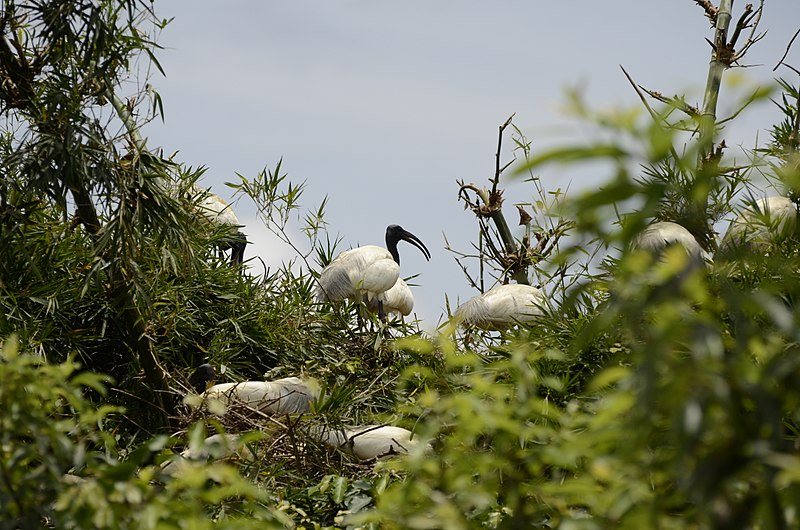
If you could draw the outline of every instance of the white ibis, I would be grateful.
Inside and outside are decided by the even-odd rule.
[[[426,259],[430,261],[431,254],[419,238],[397,225],[389,225],[386,230],[386,248],[373,245],[368,245],[345,251],[338,255],[320,274],[317,292],[317,300],[321,302],[351,299],[357,302],[364,302],[368,304],[376,299],[379,317],[384,320],[386,311],[384,304],[387,294],[400,280],[400,259],[397,247],[399,240],[407,241],[420,249]],[[396,310],[407,309],[409,314],[413,305],[413,299],[409,290],[405,293],[403,303],[395,306]]]
[[[420,443],[419,438],[414,436],[412,432],[404,428],[388,425],[372,425],[368,426],[333,428],[319,428],[310,432],[313,437],[331,446],[350,454],[363,461],[408,453]]]
[[[546,299],[543,292],[538,288],[521,284],[507,284],[495,286],[484,293],[476,296],[459,306],[454,315],[455,323],[473,326],[486,330],[499,330],[506,329],[518,323],[528,323],[543,315],[542,307],[546,307]]]
[[[231,249],[231,264],[235,266],[243,263],[245,248],[247,244],[246,235],[239,229],[243,226],[239,221],[229,204],[216,194],[193,185],[191,192],[197,196],[196,206],[199,212],[216,227],[221,227],[230,231],[230,235],[221,240],[220,251]]]
[[[294,414],[308,412],[311,407],[311,403],[319,397],[319,390],[313,382],[303,380],[297,377],[291,377],[270,381],[248,381],[236,383],[225,383],[209,386],[215,375],[212,366],[203,363],[192,375],[189,380],[199,394],[205,404],[209,405],[209,410],[215,411],[215,405],[221,405],[223,410],[235,405],[244,406],[264,413],[281,414]]]
[[[400,316],[407,316],[412,312],[414,304],[414,299],[410,289],[406,282],[400,277],[395,284],[387,291],[383,294],[383,306],[385,314],[390,314],[394,313]],[[370,311],[378,312],[379,310],[377,297],[366,304]]]
[[[772,196],[758,199],[750,206],[742,210],[739,214],[731,223],[721,242],[720,248],[725,251],[742,248],[752,251],[768,251],[772,243],[788,237],[796,230],[798,213],[797,205],[787,197],[777,196]]]
[[[635,237],[631,243],[631,248],[645,250],[656,256],[660,256],[665,249],[674,245],[679,245],[684,249],[691,259],[692,265],[701,264],[707,264],[712,261],[711,257],[701,246],[691,233],[684,227],[674,222],[662,221],[651,224]]]

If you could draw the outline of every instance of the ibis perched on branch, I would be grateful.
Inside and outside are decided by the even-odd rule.
[[[220,251],[231,249],[231,262],[232,266],[240,265],[244,259],[244,253],[247,242],[246,236],[241,230],[242,226],[229,204],[217,195],[196,186],[192,186],[192,192],[197,198],[196,206],[200,214],[204,216],[214,227],[226,230],[229,234],[220,240]]]
[[[215,379],[214,368],[207,364],[202,364],[192,375],[189,380],[205,403],[213,410],[215,403],[220,405],[225,409],[237,405],[253,409],[263,413],[282,414],[294,414],[308,412],[311,408],[311,404],[319,397],[319,390],[313,382],[304,380],[297,377],[291,377],[270,381],[248,381],[236,383],[225,383],[208,386]]]
[[[400,282],[400,259],[397,247],[399,241],[406,241],[417,247],[429,261],[431,254],[421,240],[398,225],[387,226],[385,238],[386,248],[373,245],[363,246],[345,251],[338,255],[320,274],[317,292],[317,300],[321,302],[350,299],[358,303],[376,303],[379,317],[384,320],[387,311],[396,311],[408,315],[413,307],[413,298],[407,286],[400,285],[390,297],[389,292]]]
[[[693,266],[699,264],[705,265],[712,261],[711,257],[702,247],[690,232],[682,226],[674,222],[662,221],[651,224],[647,227],[632,240],[630,247],[647,251],[658,258],[666,249],[675,245],[681,246],[689,256]]]
[[[519,323],[528,323],[543,315],[542,308],[546,307],[546,299],[542,291],[536,287],[520,284],[506,284],[495,286],[484,293],[476,296],[459,306],[454,315],[454,319],[457,324],[477,327],[486,330],[503,330]]]
[[[798,214],[797,205],[787,197],[777,196],[771,196],[757,200],[743,210],[739,214],[731,223],[721,242],[720,249],[726,252],[736,249],[759,252],[767,252],[773,244],[787,238],[796,232]]]

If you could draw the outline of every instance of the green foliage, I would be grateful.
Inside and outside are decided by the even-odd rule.
[[[691,267],[681,250],[655,257],[629,248],[635,236],[653,219],[680,222],[711,252],[717,247],[713,227],[730,215],[742,190],[757,196],[755,176],[763,173],[794,199],[798,188],[798,87],[781,79],[776,104],[784,116],[749,164],[730,164],[722,138],[684,97],[661,98],[659,107],[596,113],[573,93],[573,112],[596,128],[593,141],[535,153],[518,128],[514,142],[525,159],[515,168],[532,190],[524,238],[514,239],[502,214],[499,153],[491,191],[463,182],[460,196],[478,217],[479,276],[467,276],[474,287],[507,276],[543,285],[553,304],[539,321],[501,333],[455,332],[448,323],[434,338],[421,333],[416,322],[382,322],[353,304],[318,304],[314,295],[318,271],[337,253],[342,238],[327,233],[325,202],[306,212],[300,203],[306,185],[290,181],[282,163],[228,185],[255,204],[264,225],[298,256],[275,271],[229,267],[216,251],[231,237],[230,229],[212,226],[196,214],[202,172],[147,150],[130,107],[117,94],[140,60],[158,68],[153,36],[165,25],[144,2],[50,2],[4,3],[0,101],[3,114],[0,192],[0,336],[5,338],[0,368],[0,527],[117,528],[305,527],[440,528],[787,528],[797,526],[800,474],[796,445],[800,428],[800,340],[796,272],[800,266],[797,233],[774,239],[764,252],[739,252],[706,267]],[[323,393],[308,416],[279,417],[236,410],[219,419],[182,403],[188,372],[203,361],[219,366],[224,382],[301,374],[316,379]],[[403,425],[430,444],[430,450],[375,464],[359,462],[309,435],[315,427],[378,424]],[[573,198],[546,189],[544,172],[554,164],[589,164],[608,171],[604,186]],[[208,432],[228,434],[248,451],[230,453],[229,446],[203,452]],[[742,109],[773,92],[759,87],[741,101]],[[150,93],[151,111],[163,114],[159,95]],[[295,223],[307,240],[293,239]]]
[[[105,446],[111,436],[100,428],[114,409],[108,406],[93,408],[83,395],[84,389],[104,394],[103,377],[95,374],[77,372],[77,366],[73,361],[57,365],[43,364],[33,356],[19,354],[17,338],[12,336],[3,343],[0,361],[0,378],[3,382],[0,393],[0,505],[4,507],[4,524],[34,526],[53,513],[51,501],[60,492],[62,476],[71,469],[83,467],[94,458],[94,451]]]
[[[277,510],[268,495],[241,476],[234,467],[223,464],[195,466],[174,477],[164,476],[153,463],[153,455],[164,447],[165,437],[155,438],[127,454],[117,448],[115,436],[108,426],[121,409],[105,405],[96,406],[86,397],[87,393],[105,395],[106,377],[79,371],[76,363],[49,364],[27,354],[19,353],[14,337],[4,342],[0,367],[0,376],[4,382],[0,391],[0,504],[2,508],[2,528],[33,528],[48,523],[60,528],[211,528],[213,521],[235,528],[284,528],[290,521]]]
[[[445,353],[445,370],[424,373],[426,389],[406,411],[421,418],[416,430],[437,441],[435,458],[408,458],[401,463],[407,479],[389,486],[369,520],[397,528],[535,527],[562,528],[723,527],[783,528],[793,526],[800,487],[796,449],[800,364],[794,271],[799,267],[795,239],[778,245],[767,255],[739,256],[740,261],[687,270],[683,251],[667,253],[660,261],[627,249],[646,219],[669,213],[680,218],[682,209],[669,207],[671,194],[682,193],[687,205],[699,191],[652,171],[650,179],[633,178],[630,167],[682,167],[686,179],[728,180],[727,170],[692,165],[697,155],[692,149],[663,147],[664,138],[680,138],[670,133],[644,134],[636,121],[605,119],[601,125],[625,133],[626,150],[560,148],[533,158],[525,168],[541,168],[544,163],[592,159],[613,170],[607,188],[578,197],[572,208],[579,244],[592,240],[621,246],[622,254],[564,296],[564,304],[553,314],[478,357],[446,341],[430,345]],[[712,186],[702,189],[710,199],[704,220],[730,208]],[[623,219],[621,228],[607,222],[611,216]],[[636,153],[658,153],[661,159],[643,158]],[[409,369],[408,378],[419,379],[420,372]],[[726,183],[731,194],[737,178]],[[674,152],[689,153],[675,161]]]

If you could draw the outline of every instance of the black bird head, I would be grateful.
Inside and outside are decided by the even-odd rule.
[[[244,254],[246,246],[248,242],[244,233],[240,231],[236,232],[236,238],[231,243],[231,266],[236,266],[241,265],[244,259]]]
[[[387,248],[392,255],[396,263],[400,264],[399,254],[397,250],[397,245],[400,240],[406,241],[417,247],[423,254],[426,258],[426,260],[430,260],[431,254],[425,246],[423,242],[413,234],[405,230],[401,226],[394,224],[387,226],[385,238]]]
[[[216,374],[214,368],[209,364],[205,363],[200,365],[191,375],[189,378],[189,382],[198,394],[202,394],[209,387],[209,383],[215,380]]]

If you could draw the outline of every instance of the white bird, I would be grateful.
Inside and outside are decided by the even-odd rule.
[[[455,323],[473,326],[486,330],[499,330],[506,329],[518,323],[528,323],[543,315],[542,307],[546,307],[546,299],[543,292],[538,288],[521,284],[507,284],[495,286],[484,293],[476,296],[459,306],[454,315]]]
[[[235,405],[244,406],[264,413],[281,414],[293,414],[309,412],[311,405],[319,396],[319,389],[314,382],[295,377],[291,377],[270,381],[248,381],[236,383],[228,383],[216,384],[209,387],[209,383],[214,379],[214,370],[209,364],[203,364],[190,376],[190,382],[199,393],[203,403],[213,412],[224,411],[228,408]]]
[[[742,210],[730,224],[719,247],[724,251],[729,251],[738,248],[743,248],[752,251],[766,252],[774,242],[779,241],[793,234],[796,230],[798,213],[797,205],[787,197],[777,196],[772,196],[758,199],[751,205]]]
[[[373,425],[368,426],[333,428],[319,428],[310,432],[313,437],[331,446],[354,456],[362,461],[408,453],[415,447],[420,444],[419,438],[414,436],[412,432],[404,428],[388,425]]]
[[[412,312],[414,304],[414,300],[412,292],[406,282],[400,277],[395,284],[387,291],[383,295],[383,305],[384,311],[387,315],[394,313],[400,316],[407,316]],[[370,311],[378,312],[379,310],[377,297],[366,304]]]
[[[245,234],[240,230],[242,226],[230,205],[220,197],[209,190],[203,189],[193,185],[191,191],[195,195],[197,211],[216,227],[221,227],[229,231],[229,235],[221,240],[220,251],[231,249],[231,265],[238,265],[243,262],[245,249],[247,242]]]
[[[690,232],[682,226],[676,223],[664,221],[651,224],[635,237],[631,243],[631,248],[645,250],[656,256],[660,256],[665,249],[674,245],[679,245],[684,249],[691,259],[693,264],[707,264],[712,262],[711,257],[702,247]]]
[[[400,280],[400,259],[396,244],[401,240],[407,241],[420,249],[427,261],[432,256],[421,240],[398,225],[389,225],[386,230],[386,248],[373,245],[364,246],[342,252],[321,272],[318,283],[317,298],[319,302],[351,299],[357,302],[364,302],[368,304],[376,300],[379,317],[384,320],[386,311],[384,304],[387,294]],[[394,307],[406,309],[410,312],[414,302],[409,289],[403,293],[403,301]]]

